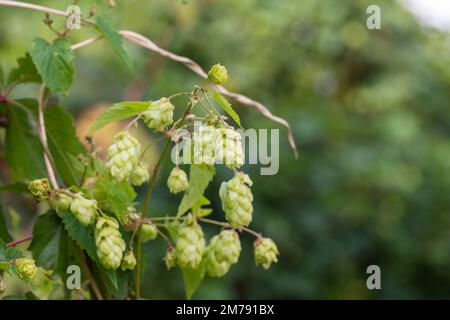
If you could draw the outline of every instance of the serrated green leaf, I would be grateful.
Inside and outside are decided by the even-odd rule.
[[[30,193],[27,184],[22,182],[14,182],[12,183],[11,183],[0,185],[0,192],[6,192],[25,193]]]
[[[63,217],[63,221],[66,229],[71,239],[73,239],[82,249],[86,251],[89,256],[92,260],[97,261],[96,248],[95,244],[94,231],[94,226],[83,226],[75,216],[71,212],[66,212]]]
[[[82,174],[82,166],[80,167],[76,156],[85,154],[85,149],[77,137],[73,120],[71,115],[60,106],[54,105],[46,108],[45,113],[45,119],[48,142],[49,150],[53,157],[57,171],[67,186],[76,185],[80,182]]]
[[[29,247],[33,257],[36,261],[37,265],[48,269],[56,266],[59,253],[60,243],[63,231],[63,225],[60,218],[57,215],[55,211],[49,210],[44,214],[39,216],[33,227],[33,239]]]
[[[117,103],[112,106],[104,111],[96,120],[88,133],[91,134],[107,125],[112,122],[125,119],[136,116],[141,112],[149,108],[152,102],[148,101],[144,102],[140,101],[136,101],[132,102],[125,102]]]
[[[133,72],[133,64],[131,59],[125,49],[122,38],[118,32],[105,18],[101,16],[96,16],[96,25],[98,30],[109,43],[110,43],[114,50],[120,58],[127,66]]]
[[[99,193],[104,195],[105,199],[99,200],[99,205],[110,210],[116,217],[119,221],[124,222],[126,216],[128,211],[127,208],[132,203],[136,196],[134,189],[130,184],[124,181],[122,182],[118,182],[107,177],[99,177],[96,182],[95,187]]]
[[[45,85],[53,92],[65,92],[69,90],[72,84],[75,75],[74,58],[73,51],[70,46],[70,41],[65,38],[58,38],[53,41],[53,43],[49,43],[44,39],[37,37],[33,38],[33,46],[30,51],[30,54],[35,65]]]
[[[186,296],[187,299],[191,299],[196,290],[197,290],[203,279],[205,274],[205,265],[203,261],[202,261],[200,265],[196,269],[188,268],[182,268],[183,279],[185,292]]]
[[[13,241],[12,240],[12,238],[8,230],[6,221],[3,210],[2,206],[0,204],[0,241],[7,242]]]
[[[6,159],[8,164],[12,171],[12,175],[15,180],[26,179],[30,180],[35,179],[42,178],[47,176],[43,158],[43,151],[35,129],[30,122],[30,115],[28,111],[13,105],[6,106],[7,113],[10,123],[6,130],[6,135],[5,139],[6,145]],[[21,104],[30,103],[35,103],[30,100],[24,101],[20,100]]]
[[[26,82],[38,83],[42,82],[41,76],[40,76],[32,59],[29,53],[26,53],[26,55],[17,59],[18,67],[14,68],[10,73],[7,81],[7,85],[14,83],[12,82],[21,83],[28,83]]]
[[[203,206],[206,206],[211,204],[211,202],[204,196],[202,196],[196,203],[196,204],[192,206],[191,211],[192,213],[198,217],[205,217],[210,214],[211,214],[213,210],[209,208],[203,208]]]
[[[177,216],[180,216],[186,212],[196,204],[200,200],[213,177],[215,171],[213,166],[195,165],[191,165],[190,168],[189,185],[189,189],[184,195],[179,206]]]
[[[232,107],[232,105],[228,102],[226,98],[224,97],[219,93],[215,91],[214,90],[213,97],[214,99],[235,122],[242,128],[242,127],[239,115],[236,113]]]

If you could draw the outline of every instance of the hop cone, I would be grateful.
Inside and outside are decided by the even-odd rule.
[[[148,127],[156,130],[157,131],[163,131],[165,127],[173,123],[173,115],[174,105],[166,98],[164,97],[159,100],[151,103],[150,108],[142,113],[142,117],[145,123]]]
[[[72,197],[63,193],[59,192],[56,196],[55,203],[54,201],[57,211],[63,212],[69,210],[71,204],[73,199]]]
[[[14,262],[18,276],[22,279],[28,281],[33,279],[37,272],[37,268],[33,259],[23,258],[19,258],[14,261]]]
[[[218,128],[216,131],[216,159],[229,167],[236,167],[238,168],[242,166],[244,162],[244,155],[242,147],[242,139],[240,134],[232,128]]]
[[[254,251],[255,255],[255,259],[256,265],[262,264],[263,268],[267,270],[273,262],[277,263],[278,259],[277,256],[280,254],[277,247],[273,240],[269,238],[264,238],[256,241]]]
[[[129,270],[133,270],[135,267],[137,262],[134,254],[133,251],[130,251],[126,252],[122,260],[121,265],[121,269],[124,271]]]
[[[206,250],[206,269],[209,275],[213,277],[220,277],[226,274],[232,265],[237,262],[241,251],[241,246],[238,233],[232,230],[224,230],[218,235],[214,236]]]
[[[149,180],[150,175],[148,169],[148,167],[146,163],[142,161],[141,160],[135,168],[131,176],[131,183],[134,185],[139,186]]]
[[[142,224],[140,228],[140,232],[141,240],[144,242],[146,242],[150,240],[154,240],[157,236],[158,235],[158,231],[157,226],[150,222],[148,223]]]
[[[219,193],[222,203],[222,207],[226,214],[226,219],[233,227],[238,228],[249,225],[252,220],[253,204],[252,206],[253,196],[250,187],[253,183],[245,173],[238,172],[229,182],[222,182]]]
[[[201,125],[193,134],[193,139],[186,147],[188,151],[190,146],[194,147],[193,148],[193,159],[192,163],[197,164],[202,164],[213,165],[215,162],[215,150],[216,130],[213,126],[205,125]]]
[[[70,210],[77,218],[81,224],[85,225],[89,225],[94,223],[97,216],[97,201],[93,199],[87,199],[80,195],[77,195],[71,202],[70,206]]]
[[[188,178],[186,172],[181,169],[177,167],[176,167],[171,170],[169,177],[167,181],[167,185],[171,193],[177,193],[188,190],[189,185]]]
[[[168,248],[168,249],[164,258],[165,263],[168,270],[176,266],[176,250],[173,248]]]
[[[42,179],[37,179],[32,181],[28,184],[28,188],[36,200],[40,202],[40,201],[47,200],[50,198],[51,194],[51,190],[48,179],[44,178]]]
[[[185,267],[196,268],[200,264],[205,246],[204,234],[201,228],[198,224],[193,216],[188,216],[183,223],[180,228],[176,243],[176,249],[177,263],[181,268]]]
[[[108,161],[106,162],[106,166],[113,177],[118,181],[122,181],[129,177],[133,172],[138,163],[139,159],[140,151],[140,145],[138,141],[126,131],[121,131],[114,137],[114,141],[112,145],[108,148]]]
[[[113,218],[109,217],[99,217],[97,221],[95,232],[95,240],[97,248],[97,254],[100,262],[105,268],[114,270],[118,268],[121,264],[124,250],[125,251],[126,247],[125,243],[119,230],[119,225],[117,221]]]
[[[211,68],[208,73],[208,79],[209,79],[214,83],[218,85],[221,85],[225,83],[228,79],[228,74],[227,69],[223,66],[219,64],[214,64]]]

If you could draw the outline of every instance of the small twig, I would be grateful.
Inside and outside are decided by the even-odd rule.
[[[45,100],[45,85],[41,85],[39,92],[39,98],[38,121],[38,131],[42,144],[43,149],[45,150],[44,154],[44,158],[47,170],[48,175],[51,183],[54,189],[58,189],[58,184],[56,178],[55,172],[52,166],[52,163],[50,153],[48,149],[48,145],[46,131],[44,116]]]
[[[92,274],[86,262],[84,253],[81,250],[75,242],[73,240],[73,245],[78,256],[80,261],[81,267],[82,268],[85,275],[88,279],[93,291],[95,295],[98,300],[103,300],[103,299],[102,295]]]
[[[100,36],[95,36],[97,37],[92,37],[80,42],[73,45],[71,47],[72,50],[76,50],[102,39],[102,37]]]
[[[24,238],[16,240],[6,244],[8,247],[12,247],[31,240],[33,239],[33,236],[31,235],[29,236],[28,236]]]

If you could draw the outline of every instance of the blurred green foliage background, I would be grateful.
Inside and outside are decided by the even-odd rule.
[[[231,76],[228,88],[263,102],[276,114],[289,119],[301,154],[297,162],[287,142],[285,129],[280,128],[280,170],[276,176],[260,176],[257,165],[246,166],[254,182],[255,209],[253,228],[276,240],[281,253],[280,261],[267,272],[254,266],[251,237],[242,236],[243,250],[240,261],[225,278],[205,280],[194,298],[249,298],[254,299],[287,298],[450,298],[450,89],[450,34],[420,26],[413,15],[396,1],[270,0],[185,0],[118,0],[116,9],[106,9],[118,27],[142,33],[169,50],[192,58],[205,68],[217,62],[226,65]],[[77,78],[72,93],[60,100],[83,122],[84,111],[99,104],[125,100],[154,99],[190,89],[199,79],[183,66],[130,44],[126,45],[136,65],[134,74],[130,74],[113,53],[107,43],[99,42],[77,51]],[[6,70],[14,67],[16,57],[28,50],[33,36],[51,38],[52,34],[42,22],[43,14],[24,10],[0,7],[0,62]],[[143,296],[152,299],[183,298],[181,275],[178,270],[167,271],[161,260],[165,251],[163,240],[145,246],[147,265]],[[175,212],[179,199],[166,191],[165,180],[172,165],[167,160],[160,177],[150,214]],[[235,105],[246,128],[279,128],[253,109]],[[229,171],[220,169],[207,193],[215,208],[214,218],[223,219],[217,194],[220,182],[229,178]],[[366,267],[372,264],[380,265],[382,274],[382,290],[369,291],[366,287]],[[376,3],[381,7],[382,30],[368,30],[366,7]],[[34,1],[64,10],[71,1]],[[16,209],[27,218],[22,225],[25,230],[32,219],[33,211]],[[83,28],[74,32],[75,40],[81,40],[93,33]],[[81,1],[82,12],[86,14],[92,1]],[[28,95],[35,87],[25,86],[18,94]],[[63,25],[63,19],[55,18],[55,24]]]

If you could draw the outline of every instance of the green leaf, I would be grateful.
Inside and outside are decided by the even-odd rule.
[[[56,265],[59,253],[60,243],[63,231],[63,225],[60,218],[57,215],[55,211],[49,210],[44,214],[39,216],[33,227],[33,239],[29,247],[29,249],[32,253],[33,258],[35,259],[38,266],[41,266],[47,269],[54,268]]]
[[[104,268],[104,272],[107,278],[115,290],[119,289],[118,288],[118,283],[117,276],[115,270],[105,269]]]
[[[65,212],[63,218],[65,228],[68,232],[69,236],[84,250],[86,251],[89,256],[92,260],[97,261],[96,248],[95,244],[94,231],[94,226],[83,226],[75,216],[69,212]]]
[[[22,182],[15,182],[7,184],[1,185],[0,186],[0,192],[8,192],[23,193],[27,193],[29,194],[30,192],[26,183]]]
[[[97,191],[105,196],[105,200],[99,200],[100,206],[105,207],[111,211],[120,221],[124,222],[125,216],[127,215],[127,211],[128,206],[132,203],[136,196],[136,194],[132,186],[128,183],[124,181],[122,182],[118,182],[109,178],[105,177],[99,177],[95,185]]]
[[[75,72],[73,51],[70,47],[70,41],[65,38],[58,38],[53,41],[53,43],[49,43],[44,39],[37,37],[33,38],[33,48],[29,51],[33,61],[46,86],[53,92],[65,92],[69,90],[74,79]]]
[[[105,110],[96,120],[88,133],[91,134],[107,125],[112,122],[125,119],[136,116],[141,112],[145,111],[151,104],[150,100],[146,102],[138,101],[133,102],[123,102],[115,104],[111,107]]]
[[[31,291],[29,291],[25,293],[25,300],[40,300],[38,296],[37,296]]]
[[[124,47],[122,38],[118,32],[105,18],[101,16],[97,16],[96,21],[96,25],[98,30],[103,36],[111,45],[116,53],[120,58],[127,66],[133,72],[133,64],[127,52]]]
[[[31,116],[27,110],[13,105],[6,106],[8,116],[10,123],[6,130],[6,159],[8,164],[12,171],[12,175],[15,180],[26,179],[32,180],[33,179],[42,178],[47,176],[44,164],[43,155],[43,150],[35,129],[32,125],[30,121]],[[25,104],[31,104],[31,107],[37,107],[35,100],[21,100],[20,103]]]
[[[4,70],[2,65],[0,65],[0,87],[2,87],[3,88],[5,84],[5,75]]]
[[[46,108],[45,113],[45,119],[48,142],[49,150],[53,157],[57,171],[67,186],[76,185],[80,182],[82,174],[82,170],[80,170],[79,162],[76,157],[81,154],[85,154],[85,149],[77,137],[73,120],[71,115],[60,106],[54,105]]]
[[[186,297],[187,299],[191,299],[193,294],[198,288],[204,277],[205,273],[205,265],[203,261],[202,261],[200,265],[196,269],[188,268],[181,268],[182,272],[185,291]]]
[[[198,217],[203,217],[207,216],[212,213],[213,210],[209,208],[203,208],[203,206],[206,206],[211,204],[211,202],[204,196],[203,195],[191,209],[191,212]]]
[[[224,97],[219,93],[215,91],[213,94],[214,99],[236,123],[237,124],[242,128],[242,127],[239,115],[236,113],[232,107],[232,105],[228,102],[226,98]]]
[[[8,230],[6,220],[4,215],[2,206],[0,204],[0,240],[4,242],[8,242],[12,241],[12,238]]]
[[[40,76],[32,59],[29,53],[26,53],[26,55],[17,59],[18,67],[14,68],[9,74],[7,84],[11,84],[14,82],[21,83],[25,83],[29,82],[38,83],[42,82],[41,76]]]
[[[11,260],[20,258],[24,257],[24,256],[21,250],[14,246],[10,246],[12,247],[7,247],[5,253],[5,259],[7,260]]]
[[[180,216],[186,212],[196,204],[200,200],[204,193],[208,185],[212,179],[214,174],[214,166],[195,165],[191,165],[190,168],[189,185],[189,189],[184,195],[179,206],[177,216]]]

